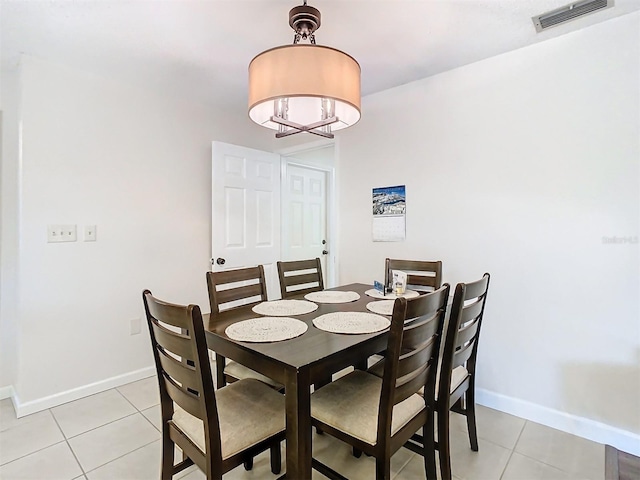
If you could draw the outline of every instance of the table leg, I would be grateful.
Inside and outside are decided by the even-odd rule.
[[[294,372],[287,371],[285,385],[286,421],[286,475],[288,479],[300,480],[311,479],[312,469],[312,444],[310,406],[310,379],[308,370]]]

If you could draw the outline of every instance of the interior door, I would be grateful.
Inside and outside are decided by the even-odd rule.
[[[280,292],[276,264],[280,256],[280,156],[276,154],[219,142],[212,142],[212,266],[214,271],[260,265],[264,266],[269,299],[280,298]]]
[[[327,172],[316,168],[295,164],[289,162],[286,166],[286,178],[283,190],[284,211],[283,218],[283,259],[288,260],[299,260],[320,257],[326,284],[328,280],[327,271],[328,240],[327,235]]]

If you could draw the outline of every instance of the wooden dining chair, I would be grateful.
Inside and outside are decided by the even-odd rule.
[[[351,445],[356,449],[376,458],[376,479],[390,479],[390,457],[404,445],[417,429],[423,429],[423,438],[432,439],[434,426],[434,397],[418,395],[421,388],[433,392],[435,388],[437,363],[444,322],[449,286],[445,285],[435,292],[408,300],[401,298],[395,300],[382,378],[365,371],[356,370],[314,392],[311,397],[312,424],[323,431]],[[435,447],[427,442],[422,447],[421,453],[424,458],[427,478],[436,479]],[[342,478],[339,473],[314,459],[313,467],[330,478]]]
[[[387,258],[385,262],[385,285],[390,286],[392,279],[392,270],[400,270],[408,273],[407,284],[407,288],[412,290],[421,291],[431,291],[439,289],[442,283],[442,261],[421,261],[394,259]]]
[[[268,386],[254,379],[242,380],[215,391],[213,381],[201,312],[197,305],[182,306],[164,302],[154,297],[149,290],[144,290],[143,298],[159,383],[162,424],[162,448],[161,479],[167,480],[195,463],[206,475],[206,479],[221,479],[223,474],[243,463],[247,469],[251,467],[254,456],[270,448],[272,473],[279,474],[281,467],[280,443],[285,437],[285,401],[283,396]],[[183,459],[175,465],[174,458],[175,444],[183,451]]]
[[[286,299],[307,294],[312,292],[324,290],[324,286],[321,262],[319,258],[297,261],[277,262],[278,273],[282,298]]]
[[[436,396],[437,430],[437,439],[427,439],[427,444],[434,443],[439,451],[439,460],[442,480],[452,480],[450,453],[449,430],[449,410],[466,416],[470,445],[472,451],[478,451],[478,446],[475,409],[475,385],[477,352],[480,332],[490,280],[489,272],[480,279],[471,283],[459,283],[456,287],[444,343]],[[415,435],[407,446],[418,453],[423,451],[424,439],[419,435]]]
[[[267,292],[263,265],[253,267],[214,272],[208,271],[206,275],[211,311],[211,321],[215,322],[216,316],[223,312],[236,308],[256,305],[261,302],[267,301]],[[226,358],[216,352],[216,382],[218,388],[225,386],[228,382],[232,382],[242,379],[255,378],[279,390],[283,389],[283,385],[239,363],[232,361],[227,362]]]

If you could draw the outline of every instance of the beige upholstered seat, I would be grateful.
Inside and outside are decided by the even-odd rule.
[[[355,370],[347,375],[327,385],[314,394],[311,409],[312,416],[324,423],[349,434],[371,445],[375,445],[377,441],[378,415],[382,385],[382,379],[359,370]],[[395,434],[426,407],[423,399],[419,394],[415,394],[393,407],[391,430],[391,436]],[[357,404],[357,409],[352,408]]]
[[[408,300],[401,297],[395,301],[385,358],[381,377],[362,371],[357,370],[321,388],[311,395],[312,424],[317,428],[351,445],[359,452],[364,452],[376,458],[376,479],[390,479],[390,458],[419,428],[425,432],[434,428],[434,403],[431,397],[417,394],[422,387],[431,392],[435,389],[436,371],[449,287],[445,285],[437,291]],[[435,479],[435,450],[433,445],[425,445],[421,452],[425,460],[425,469],[429,479]],[[316,469],[331,478],[340,478],[339,474],[315,459],[313,464]],[[433,433],[425,437],[433,438]]]
[[[285,400],[283,396],[265,384],[254,379],[240,380],[227,387],[215,391],[200,308],[195,305],[184,306],[167,303],[154,298],[149,290],[144,290],[143,299],[150,333],[160,392],[162,435],[162,457],[161,480],[167,480],[195,463],[206,475],[206,479],[221,479],[223,474],[243,463],[250,470],[255,455],[267,449],[271,450],[271,469],[275,475],[281,470],[280,444],[285,437]],[[183,460],[175,464],[174,459],[176,444],[184,454]]]
[[[217,315],[225,311],[246,306],[254,306],[261,302],[267,301],[267,292],[263,265],[259,266],[218,272],[207,272],[206,276],[211,310],[211,320],[215,321]],[[229,360],[216,352],[216,384],[218,388],[223,387],[228,381],[232,382],[241,379],[256,379],[265,383],[278,390],[283,390],[283,385],[245,366]]]
[[[285,428],[284,396],[272,389],[265,389],[263,384],[253,378],[230,384],[216,392],[216,400],[219,418],[222,458],[225,459],[251,447],[280,432]],[[203,421],[187,412],[176,405],[172,421],[204,452],[206,447]]]

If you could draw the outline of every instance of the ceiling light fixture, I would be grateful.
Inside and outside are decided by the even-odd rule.
[[[295,32],[293,44],[272,48],[257,55],[249,65],[249,117],[259,125],[276,130],[276,139],[303,132],[333,138],[333,132],[353,125],[360,120],[360,66],[354,58],[343,52],[333,48],[315,45],[315,33],[321,25],[321,16],[319,10],[308,5],[304,0],[304,4],[291,9],[289,13],[289,24]]]

